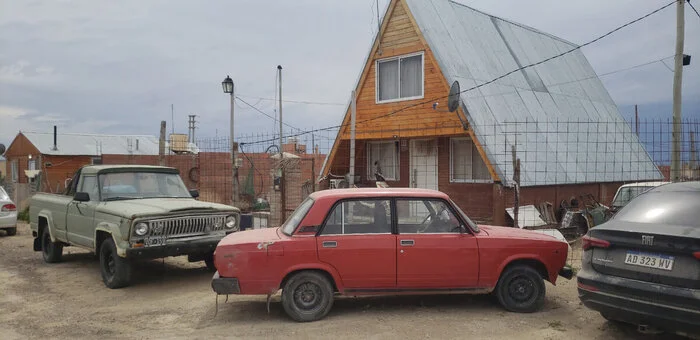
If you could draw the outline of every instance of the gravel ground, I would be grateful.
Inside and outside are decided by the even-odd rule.
[[[117,290],[106,289],[101,281],[97,260],[94,255],[73,247],[64,248],[64,261],[57,264],[45,264],[40,253],[32,251],[32,238],[27,225],[20,224],[17,236],[8,237],[0,230],[0,339],[50,338],[55,339],[103,338],[186,339],[235,338],[364,339],[463,339],[467,338],[492,339],[672,339],[676,337],[640,335],[633,327],[608,322],[579,303],[575,282],[561,279],[558,286],[547,285],[547,296],[544,311],[532,314],[517,314],[504,311],[490,296],[414,296],[358,298],[339,298],[326,319],[311,323],[295,323],[285,316],[278,297],[273,298],[270,315],[266,313],[265,298],[254,296],[232,296],[226,304],[220,297],[218,312],[215,316],[215,297],[209,285],[211,274],[199,263],[187,263],[186,258],[171,258],[137,264],[134,274],[136,281],[131,287]]]

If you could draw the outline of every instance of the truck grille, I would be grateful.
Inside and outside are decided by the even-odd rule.
[[[205,216],[192,216],[172,218],[153,220],[149,220],[149,236],[180,237],[205,234],[224,229],[225,215],[207,215]]]

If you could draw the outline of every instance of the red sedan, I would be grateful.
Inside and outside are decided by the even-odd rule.
[[[387,188],[329,190],[313,193],[301,204],[281,227],[246,231],[228,235],[217,246],[214,260],[217,271],[212,281],[212,288],[218,294],[271,295],[282,289],[282,304],[287,314],[296,321],[314,321],[322,318],[331,310],[335,294],[355,296],[384,294],[439,293],[494,293],[505,308],[515,312],[535,312],[544,304],[545,279],[554,285],[559,275],[571,279],[572,271],[566,264],[568,244],[543,234],[513,228],[475,225],[444,193],[432,190]]]

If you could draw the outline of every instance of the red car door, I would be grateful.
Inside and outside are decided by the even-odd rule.
[[[392,234],[392,220],[390,212],[390,200],[372,199],[350,200],[336,204],[317,237],[317,249],[319,260],[332,266],[337,270],[346,289],[355,290],[377,290],[392,289],[396,287],[396,235]]]
[[[397,200],[398,229],[397,246],[397,289],[450,289],[473,288],[477,286],[479,273],[479,255],[476,237],[460,230],[461,223],[446,201],[431,199],[412,199],[410,200]]]

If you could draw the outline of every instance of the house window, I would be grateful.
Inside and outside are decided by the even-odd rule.
[[[420,54],[416,54],[381,60],[377,61],[376,82],[377,96],[376,103],[423,98],[424,93],[424,69],[423,65],[424,56],[422,52]]]
[[[17,182],[18,180],[18,171],[19,173],[18,166],[18,161],[16,160],[12,160],[11,163],[11,181],[13,182]]]
[[[28,162],[28,170],[36,170],[36,159],[29,159]]]
[[[450,167],[451,171],[450,176],[451,182],[487,182],[491,181],[491,176],[485,163],[481,157],[473,141],[469,138],[452,138],[450,141]]]
[[[367,142],[368,161],[367,165],[368,179],[375,179],[375,173],[379,173],[387,180],[395,181],[399,179],[399,160],[398,143],[393,141],[388,141],[384,142]]]

